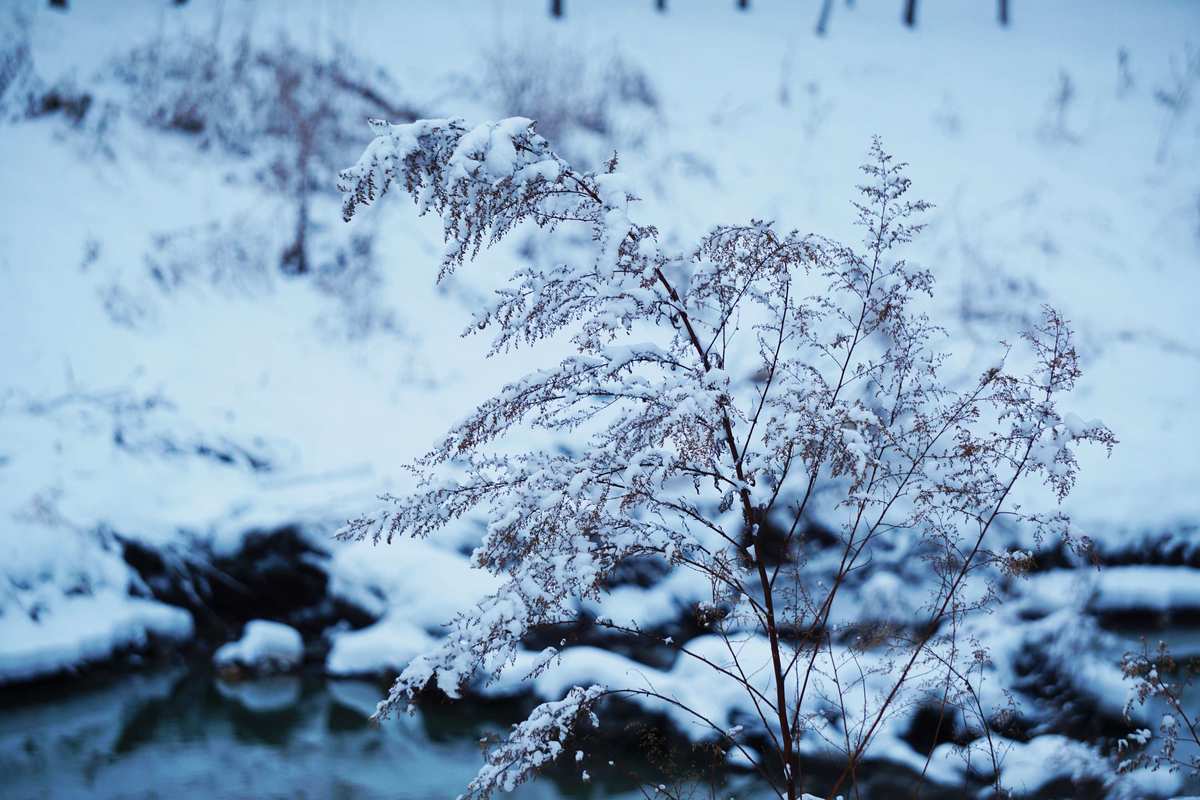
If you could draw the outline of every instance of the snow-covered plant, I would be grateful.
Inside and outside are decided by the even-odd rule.
[[[252,206],[223,211],[220,216],[154,232],[146,252],[143,273],[118,275],[102,290],[105,309],[116,323],[133,327],[151,326],[161,314],[164,296],[208,286],[226,295],[271,292],[278,284],[277,273],[309,275],[309,283],[332,305],[317,321],[327,334],[355,339],[374,334],[407,335],[403,325],[377,292],[383,282],[375,253],[373,225],[350,231],[327,222],[338,202],[334,176],[361,148],[361,119],[382,114],[396,120],[416,116],[387,72],[336,43],[320,49],[301,46],[282,34],[265,42],[252,37],[248,26],[231,36],[220,36],[219,26],[205,37],[184,31],[160,35],[126,50],[86,83],[87,93],[71,94],[68,80],[46,85],[33,70],[28,43],[15,34],[0,52],[0,117],[12,107],[21,119],[47,112],[37,110],[49,103],[61,103],[55,111],[89,127],[103,110],[161,135],[183,139],[210,156],[228,180],[262,190],[262,197],[249,196]]]
[[[332,260],[322,250],[320,226],[313,221],[312,207],[321,193],[331,193],[336,172],[357,150],[357,129],[364,117],[385,115],[393,119],[413,119],[417,114],[399,99],[401,92],[385,70],[353,56],[341,45],[324,54],[299,47],[283,35],[270,45],[256,44],[247,32],[228,40],[184,34],[160,37],[130,50],[115,62],[112,72],[123,91],[122,104],[128,114],[150,128],[186,135],[203,148],[250,160],[250,167],[239,171],[292,203],[293,226],[278,260],[284,272],[299,274],[327,269]],[[336,258],[345,259],[352,248],[342,247]]]
[[[275,159],[295,159],[298,148],[308,148],[314,167],[336,172],[335,161],[351,141],[351,120],[372,114],[386,114],[394,118],[412,117],[413,111],[400,100],[401,91],[385,70],[353,56],[344,46],[334,45],[330,53],[320,53],[300,47],[283,35],[269,45],[255,42],[246,31],[234,37],[198,36],[185,33],[158,37],[130,49],[114,62],[111,72],[127,97],[128,114],[147,126],[192,136],[201,147],[219,149],[234,155],[249,156],[261,153],[269,142],[279,146],[280,153],[269,153]],[[276,176],[265,174],[259,177],[267,181]],[[263,165],[266,170],[279,169],[269,164]]]
[[[72,74],[50,81],[42,74],[34,60],[30,37],[30,20],[19,11],[9,14],[0,14],[0,124],[56,116],[66,120],[73,129],[91,141],[95,154],[109,154],[104,140],[114,113],[111,104],[98,101],[91,91],[79,85]]]
[[[554,141],[560,150],[570,142],[567,152],[591,153],[595,143],[606,156],[614,144],[635,139],[636,120],[645,119],[657,111],[658,100],[649,75],[618,53],[587,53],[575,43],[554,45],[528,40],[509,41],[499,40],[483,52],[481,67],[470,81],[470,89],[502,113],[537,118],[540,134]]]
[[[1048,102],[1043,123],[1040,132],[1043,139],[1051,143],[1078,144],[1079,136],[1071,130],[1070,116],[1077,99],[1077,89],[1069,73],[1065,70],[1060,70],[1056,86]]]
[[[1156,651],[1144,643],[1141,653],[1125,653],[1121,666],[1125,678],[1133,683],[1125,709],[1126,720],[1132,720],[1135,706],[1141,707],[1150,702],[1164,710],[1157,725],[1157,733],[1145,728],[1138,728],[1130,735],[1119,740],[1117,744],[1120,772],[1147,767],[1154,771],[1165,767],[1171,773],[1182,771],[1194,776],[1200,776],[1200,713],[1184,707],[1184,694],[1192,684],[1197,665],[1177,662],[1165,642],[1159,642]],[[1185,746],[1184,753],[1179,752],[1180,743]]]
[[[1200,51],[1188,45],[1180,57],[1172,56],[1170,60],[1170,81],[1153,92],[1155,101],[1167,111],[1167,120],[1163,127],[1155,159],[1161,164],[1166,161],[1171,140],[1175,130],[1181,123],[1192,102],[1192,96],[1196,87],[1200,82]]]
[[[1061,500],[1077,479],[1076,445],[1116,441],[1106,427],[1058,410],[1081,373],[1068,323],[1051,309],[975,379],[953,383],[943,375],[945,333],[918,308],[934,287],[932,275],[895,255],[921,228],[913,220],[928,204],[906,199],[910,181],[877,141],[871,147],[856,217],[864,239],[855,246],[761,222],[715,227],[687,252],[667,250],[656,227],[637,219],[634,189],[613,158],[601,173],[578,171],[556,154],[527,118],[469,127],[457,119],[371,124],[376,137],[341,179],[346,219],[397,186],[442,220],[446,244],[439,280],[521,225],[535,225],[547,236],[585,232],[586,247],[560,264],[519,266],[489,306],[479,309],[465,333],[492,332],[492,354],[554,338],[571,343],[576,354],[518,377],[453,427],[414,466],[418,489],[346,525],[344,538],[426,536],[471,513],[488,523],[472,562],[503,579],[497,592],[451,622],[444,640],[406,667],[379,710],[385,715],[431,685],[455,697],[475,678],[495,674],[514,660],[529,632],[575,623],[582,603],[602,596],[618,568],[633,559],[658,558],[708,579],[712,597],[697,610],[708,636],[666,645],[741,690],[755,718],[745,732],[652,685],[582,687],[536,710],[489,759],[466,796],[478,798],[520,782],[562,750],[572,725],[609,697],[626,697],[689,714],[789,800],[810,780],[800,756],[802,738],[842,750],[845,768],[830,794],[855,781],[857,767],[890,714],[930,693],[929,675],[970,675],[971,648],[954,646],[955,619],[992,596],[973,579],[1013,560],[988,548],[997,519],[1065,530],[1059,515],[1035,516],[1010,502],[1018,481],[1042,482]],[[874,560],[924,562],[933,576],[919,623],[866,630],[835,624],[840,599]],[[828,558],[818,559],[807,520],[818,505],[842,522]],[[571,448],[523,448],[521,434],[534,428],[569,436]],[[539,669],[553,664],[553,648],[536,660]]]

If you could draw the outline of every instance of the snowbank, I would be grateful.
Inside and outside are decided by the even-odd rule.
[[[337,676],[390,673],[398,673],[416,656],[432,646],[434,638],[404,618],[400,612],[395,612],[373,625],[361,630],[333,633],[332,638],[332,647],[326,659],[325,668],[329,674]]]
[[[63,597],[51,613],[36,620],[12,608],[0,618],[0,684],[30,680],[77,668],[88,663],[107,659],[125,649],[141,649],[154,637],[174,641],[187,640],[193,633],[193,623],[189,612],[153,601],[108,591],[87,596]]]
[[[700,602],[710,600],[712,595],[711,583],[702,575],[694,571],[685,569],[671,571],[665,578],[651,586],[620,585],[603,594],[598,602],[589,602],[586,607],[597,617],[606,619],[618,625],[631,625],[635,622],[643,628],[655,628],[674,622],[686,615],[691,607]]]
[[[375,624],[358,631],[335,630],[328,633],[332,645],[326,661],[326,670],[335,675],[383,674],[401,671],[411,659],[431,645],[442,626],[497,587],[497,579],[485,571],[471,568],[468,557],[424,539],[402,538],[389,544],[355,543],[337,548],[330,563],[330,593],[380,618]]]
[[[498,586],[498,580],[484,570],[472,569],[466,556],[445,548],[439,541],[411,538],[399,538],[389,544],[374,545],[370,542],[358,542],[339,547],[334,552],[329,568],[331,578],[329,592],[380,616],[389,608],[398,609],[406,620],[422,628],[433,629],[442,626],[457,613],[477,601]]]
[[[1139,565],[1135,566],[1109,567],[1101,570],[1095,577],[1095,592],[1090,604],[1091,609],[1101,613],[1134,611],[1177,612],[1200,612],[1200,569]]]

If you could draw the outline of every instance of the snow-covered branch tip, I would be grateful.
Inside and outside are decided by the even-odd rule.
[[[494,748],[487,754],[486,763],[458,800],[484,800],[498,790],[508,792],[525,782],[538,770],[557,759],[580,719],[586,717],[592,725],[598,727],[599,721],[592,708],[605,693],[604,686],[594,685],[587,688],[573,687],[563,700],[544,703],[534,708],[526,720],[516,725],[503,743]]]

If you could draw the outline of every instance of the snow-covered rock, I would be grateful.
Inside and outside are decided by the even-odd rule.
[[[221,646],[214,654],[214,663],[219,667],[237,667],[259,672],[275,672],[292,670],[302,663],[304,647],[300,633],[285,624],[264,620],[252,620],[246,624],[242,637],[238,640]]]

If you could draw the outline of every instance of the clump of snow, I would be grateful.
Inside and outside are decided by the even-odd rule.
[[[252,620],[246,624],[242,637],[238,641],[225,644],[214,653],[214,662],[221,667],[237,666],[260,672],[287,671],[299,666],[303,659],[303,640],[298,631],[281,623],[263,620]]]
[[[532,688],[536,696],[547,701],[562,698],[575,686],[593,683],[636,690],[624,697],[647,711],[670,719],[679,731],[694,741],[741,741],[742,726],[722,727],[739,720],[757,719],[754,703],[739,685],[711,669],[706,661],[731,670],[736,668],[730,654],[731,644],[748,679],[760,693],[770,688],[770,645],[764,636],[742,635],[728,642],[719,635],[701,635],[681,646],[684,651],[670,668],[660,670],[598,647],[580,646],[566,648],[548,662],[542,654],[519,652],[514,664],[501,671],[499,677],[478,690],[485,696],[511,696]],[[820,698],[833,688],[819,675],[813,679],[816,690],[804,700],[804,713],[816,712],[800,747],[802,756],[837,757],[829,744],[842,736],[819,712],[834,712],[834,708]],[[882,724],[874,751],[882,758],[922,771],[925,759],[901,739],[910,718],[909,713],[896,713]],[[877,672],[885,657],[877,652],[852,653],[835,645],[833,649],[840,669],[847,669],[851,659],[864,666],[864,685],[855,689],[872,695],[888,691],[887,676]],[[928,779],[954,785],[964,774],[961,760],[946,750],[930,763]],[[847,707],[851,727],[863,724],[862,708]],[[818,660],[818,668],[829,671],[824,652]],[[735,763],[745,755],[728,754]]]
[[[91,530],[70,524],[59,509],[57,494],[50,492],[28,498],[0,522],[0,644],[0,683],[37,679],[91,662],[107,659],[124,650],[144,648],[152,638],[177,641],[189,639],[193,631],[190,613],[132,594],[142,593],[139,578],[121,557],[119,544],[101,530]],[[11,489],[19,489],[26,476],[7,470],[0,478],[0,510]],[[5,437],[12,429],[0,413],[0,440],[8,444],[22,439]]]
[[[1059,569],[1033,575],[1020,584],[1024,601],[1034,607],[1047,611],[1070,606],[1102,613],[1148,611],[1161,612],[1173,610],[1186,612],[1200,609],[1200,569],[1186,567],[1151,565],[1131,565],[1127,566],[1106,566],[1099,570],[1086,571]]]

